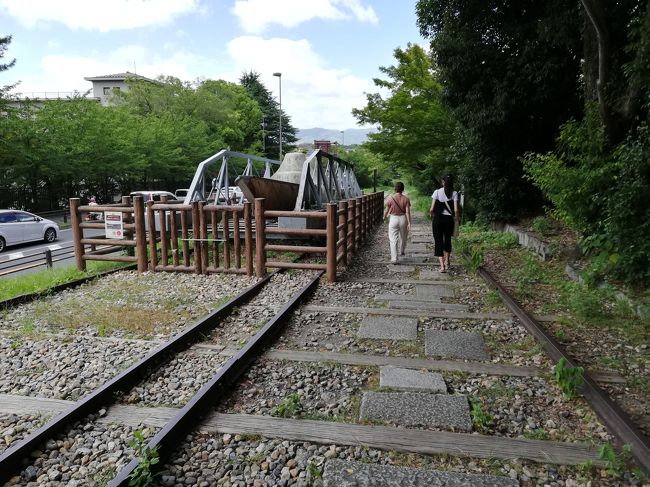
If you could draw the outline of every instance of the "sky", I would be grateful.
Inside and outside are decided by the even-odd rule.
[[[243,72],[255,71],[277,100],[281,83],[283,111],[290,116],[292,125],[299,129],[318,127],[341,130],[359,127],[350,110],[365,107],[366,94],[380,91],[373,84],[373,78],[385,78],[378,67],[395,65],[393,50],[411,43],[426,45],[416,26],[415,0],[12,0],[0,0],[0,36],[14,36],[1,63],[16,59],[15,67],[0,73],[0,87],[20,81],[14,91],[34,97],[45,92],[86,92],[92,85],[83,78],[129,71],[151,78],[164,75],[191,82],[200,79],[221,79],[236,83]]]

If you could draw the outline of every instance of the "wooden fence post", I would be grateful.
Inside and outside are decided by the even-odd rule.
[[[256,232],[255,236],[256,246],[256,276],[260,278],[264,277],[266,273],[266,261],[265,248],[266,244],[265,233],[265,202],[264,198],[255,198],[255,218]]]
[[[74,245],[77,270],[82,271],[86,271],[86,262],[83,258],[85,250],[81,241],[83,238],[83,229],[80,227],[81,219],[78,209],[80,205],[80,198],[72,198],[69,200],[71,219],[71,225]]]
[[[222,224],[223,250],[224,270],[231,268],[230,241],[230,225],[229,210],[224,209],[221,213]]]
[[[209,257],[207,241],[208,237],[207,228],[207,223],[204,208],[206,203],[203,201],[198,202],[199,226],[200,230],[199,235],[200,261],[200,274],[207,274],[207,268],[209,264],[208,255]]]
[[[149,229],[148,235],[150,255],[150,271],[155,272],[158,265],[155,224],[155,219],[154,212],[152,208],[154,201],[147,201],[147,221]]]
[[[148,262],[147,253],[146,233],[144,219],[144,204],[142,196],[135,196],[134,201],[135,228],[137,270],[141,273],[147,271]]]
[[[201,251],[199,239],[200,239],[200,222],[199,203],[195,200],[192,204],[192,225],[193,245],[194,265],[196,274],[201,274]]]
[[[326,269],[327,279],[330,284],[336,281],[337,253],[336,240],[337,242],[337,233],[336,229],[337,225],[337,220],[336,216],[337,206],[333,203],[328,203],[326,206],[326,257]]]
[[[233,243],[235,258],[234,264],[236,269],[241,269],[241,252],[240,229],[240,215],[239,210],[235,209],[236,210],[232,210],[233,222]]]
[[[380,193],[376,193],[377,197],[377,208],[375,211],[375,225],[379,225],[381,223],[384,210],[383,204],[384,202],[384,193],[382,192]]]
[[[247,276],[253,276],[253,259],[252,236],[252,226],[251,203],[247,201],[244,204],[244,214],[245,236],[246,269]]]
[[[348,245],[348,205],[347,201],[339,201],[339,209],[342,213],[340,216],[340,220],[342,228],[340,232],[339,239],[343,241],[342,257],[342,261],[345,266],[349,265],[348,264],[348,253],[347,249]]]
[[[134,223],[134,214],[129,212],[130,213],[122,213],[122,219],[124,224],[130,223]],[[122,207],[129,207],[133,206],[133,202],[131,196],[123,196],[121,200]],[[134,230],[124,230],[124,238],[130,240],[134,240]],[[131,246],[127,246],[126,251],[127,255],[131,256],[135,256],[135,248]]]
[[[361,243],[366,242],[366,197],[362,196],[359,200],[359,223],[361,227],[359,230],[361,230],[359,233],[359,237],[361,237]]]
[[[158,210],[159,223],[161,251],[161,259],[163,266],[167,266],[169,262],[168,245],[167,229],[166,220],[166,210]],[[161,195],[161,204],[168,204],[168,197],[165,195]]]
[[[350,244],[348,252],[348,264],[351,264],[352,257],[356,251],[356,244],[355,240],[356,236],[355,213],[356,210],[355,205],[355,200],[351,198],[348,202],[348,239],[350,240]]]

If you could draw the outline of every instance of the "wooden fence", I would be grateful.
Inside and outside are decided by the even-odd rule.
[[[78,198],[70,199],[70,207],[77,268],[84,271],[88,260],[135,262],[139,272],[151,271],[192,272],[201,274],[218,273],[238,273],[263,277],[269,268],[284,268],[326,270],[328,282],[335,282],[338,267],[350,264],[352,257],[369,235],[371,228],[382,221],[383,193],[379,192],[327,205],[325,211],[274,211],[265,209],[265,200],[261,198],[252,203],[246,201],[243,206],[217,206],[196,201],[190,205],[176,204],[167,201],[143,203],[142,197],[124,198],[122,204],[112,205],[81,206]],[[103,213],[108,212],[122,212],[124,239],[108,239],[104,237],[84,237],[84,229],[104,229],[104,222],[84,222],[84,215],[90,212]],[[277,257],[289,253],[324,255],[324,262],[294,262]],[[119,246],[127,251],[127,256],[113,253],[84,251],[84,244]],[[290,225],[295,218],[309,222],[306,228]],[[317,245],[306,245],[305,238]],[[268,224],[277,219],[278,225]]]

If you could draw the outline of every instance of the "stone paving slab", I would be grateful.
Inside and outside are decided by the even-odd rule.
[[[469,306],[462,304],[445,303],[430,301],[415,301],[403,299],[398,299],[389,301],[389,308],[398,309],[421,310],[428,310],[426,311],[435,310],[460,311],[467,311]]]
[[[415,285],[416,296],[428,299],[435,297],[454,297],[455,295],[454,291],[451,287],[444,285]]]
[[[414,426],[437,427],[459,431],[471,432],[472,426],[467,398],[462,395],[432,394],[415,392],[387,393],[378,392],[365,392],[362,399],[360,411],[360,419],[389,421],[401,426]]]
[[[450,278],[448,273],[442,273],[437,270],[433,269],[420,269],[420,279],[431,280],[449,280]]]
[[[400,340],[413,340],[417,339],[417,318],[384,316],[365,316],[361,323],[357,335],[361,338]]]
[[[426,262],[432,261],[430,260],[434,258],[433,252],[425,252],[409,253],[407,252],[408,257],[416,259],[424,259],[425,263]]]
[[[405,255],[407,256],[402,256],[398,258],[398,262],[401,264],[419,264],[426,263],[427,259],[430,256],[417,256]]]
[[[389,271],[399,273],[410,273],[415,271],[415,267],[406,265],[392,264],[388,264],[387,267]]]
[[[406,247],[406,251],[409,252],[415,253],[420,252],[426,252],[430,250],[425,243],[408,243]]]
[[[479,475],[404,467],[332,459],[326,462],[323,474],[324,487],[471,487],[516,487],[520,484],[515,480],[505,477],[500,477],[489,475]]]
[[[444,394],[447,393],[447,386],[441,374],[432,372],[411,369],[389,365],[380,367],[380,387],[404,390],[428,392],[440,393]]]
[[[400,300],[407,301],[422,302],[426,303],[427,302],[441,303],[441,297],[436,297],[436,296],[425,298],[420,297],[416,295],[410,294],[403,295],[397,294],[383,293],[385,294],[378,294],[374,296],[374,300],[393,301],[395,300],[400,301]]]
[[[488,360],[489,358],[483,337],[478,333],[459,331],[435,330],[425,330],[425,354],[429,356],[438,356],[446,358],[458,358],[470,360]]]

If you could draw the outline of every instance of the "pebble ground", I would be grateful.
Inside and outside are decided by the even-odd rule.
[[[0,393],[72,400],[79,398],[118,373],[185,326],[253,283],[255,279],[229,275],[202,276],[121,272],[63,293],[2,313],[0,331]],[[419,339],[412,344],[358,338],[355,332],[363,316],[350,313],[326,313],[298,310],[275,345],[277,349],[350,353],[425,358],[422,336],[427,329],[473,331],[483,334],[492,363],[540,367],[546,373],[534,379],[457,373],[443,373],[450,393],[466,394],[491,417],[474,432],[499,436],[602,443],[613,440],[583,401],[566,401],[550,376],[551,364],[515,318],[474,320],[427,318],[418,320]],[[510,461],[404,454],[367,448],[285,441],[249,435],[193,433],[189,434],[172,455],[155,482],[165,486],[320,486],[325,462],[333,458],[479,474],[502,475],[518,480],[522,486],[615,486],[642,485],[628,473],[618,478],[602,469],[539,464],[525,461]],[[261,357],[245,373],[228,399],[214,406],[217,411],[271,416],[291,396],[301,398],[293,417],[359,423],[358,409],[362,392],[378,389],[379,367],[281,361]],[[192,348],[168,363],[145,381],[119,397],[119,402],[146,407],[181,407],[204,384],[233,351],[242,346],[312,274],[294,271],[274,276],[272,285],[226,320],[205,339],[211,350]],[[27,487],[102,486],[133,457],[129,443],[136,428],[148,435],[155,435],[156,429],[128,427],[96,421],[107,412],[103,410],[42,446],[9,484]],[[340,282],[329,286],[323,280],[307,304],[326,306],[386,307],[374,297],[381,293],[404,294],[414,292],[412,283],[354,283],[357,278],[419,279],[420,267],[407,274],[389,271],[386,224],[381,226],[356,256],[353,266],[341,274]],[[493,300],[480,279],[466,271],[454,260],[450,278],[457,293],[448,302],[467,304],[472,312],[508,312]],[[0,414],[0,452],[50,419],[40,415]],[[413,230],[425,234],[429,227],[422,223]]]

